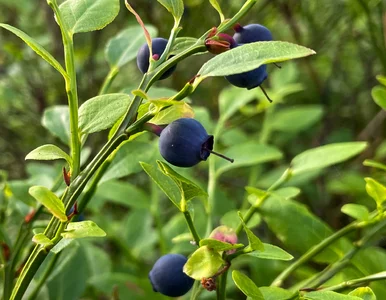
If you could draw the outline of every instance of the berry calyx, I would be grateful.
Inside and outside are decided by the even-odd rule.
[[[170,297],[178,297],[183,295],[187,293],[191,288],[194,282],[194,279],[186,275],[183,271],[183,267],[187,261],[187,259],[185,256],[178,254],[168,254],[159,258],[154,265],[148,276],[154,291]]]
[[[147,43],[146,43],[141,46],[141,47],[138,52],[137,57],[137,65],[139,69],[143,74],[147,72],[149,68],[149,62],[150,52]],[[161,56],[165,50],[168,42],[168,40],[163,38],[156,38],[152,39],[152,57],[154,60],[158,60]],[[176,69],[176,65],[174,65],[164,73],[162,75],[160,78],[161,80],[166,78],[170,76],[174,71]]]
[[[233,162],[233,160],[213,151],[214,138],[212,135],[208,135],[204,127],[199,122],[194,119],[188,118],[181,118],[174,121],[164,128],[160,134],[159,145],[160,152],[163,158],[174,166],[183,167],[190,167],[195,165],[202,161],[205,161],[209,156],[212,153]]]

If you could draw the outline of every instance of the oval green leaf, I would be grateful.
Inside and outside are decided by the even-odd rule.
[[[316,292],[311,292],[304,295],[304,299],[309,300],[361,300],[361,298],[354,296],[347,295],[336,293],[338,292],[326,291],[314,291]]]
[[[210,0],[210,3],[212,6],[218,13],[219,14],[221,23],[223,22],[225,18],[223,14],[220,6],[217,0]]]
[[[258,42],[246,44],[220,54],[211,59],[202,66],[198,73],[200,76],[201,80],[208,77],[219,76],[224,76],[246,72],[255,69],[264,64],[286,61],[287,60],[303,57],[315,54],[315,52],[308,48],[287,42],[277,41],[271,41],[269,42]]]
[[[349,203],[342,206],[341,211],[347,215],[350,216],[355,219],[360,221],[364,221],[368,220],[369,216],[369,212],[366,206],[358,204],[353,203]]]
[[[53,67],[67,80],[68,76],[66,72],[58,61],[42,46],[35,40],[31,37],[22,31],[14,27],[7,24],[0,23],[0,27],[1,27],[13,33],[25,42],[29,47],[46,61]]]
[[[81,132],[85,134],[96,132],[112,127],[117,121],[126,111],[130,103],[131,99],[129,95],[121,93],[116,93],[114,94],[108,94],[97,96],[88,100],[80,106],[79,111],[79,127]]]
[[[355,296],[360,298],[363,300],[377,300],[377,299],[374,293],[370,287],[360,287],[350,292],[348,295],[353,296]]]
[[[371,94],[373,99],[375,103],[383,109],[386,110],[386,88],[382,86],[376,86],[372,89]]]
[[[367,146],[367,142],[349,142],[345,143],[338,143],[321,146],[313,149],[308,150],[298,155],[292,160],[291,164],[292,174],[295,175],[317,169],[321,169],[344,161],[349,159],[355,156],[363,151]]]
[[[161,4],[172,14],[174,18],[176,23],[178,24],[183,14],[184,10],[184,4],[182,0],[156,0]]]
[[[55,194],[45,187],[41,186],[34,186],[29,189],[29,194],[33,197],[45,207],[57,218],[61,221],[63,222],[67,221],[67,217],[65,213],[65,210],[63,202],[58,198]]]
[[[142,27],[139,25],[134,25],[118,33],[117,35],[110,39],[105,48],[105,53],[106,59],[110,65],[111,68],[120,68],[130,61],[136,58],[139,49],[146,41],[143,31]],[[156,28],[150,25],[146,25],[147,30],[151,36],[156,36],[158,32]]]
[[[237,287],[242,291],[245,295],[254,300],[264,300],[264,298],[260,290],[250,278],[244,274],[236,270],[235,270],[233,271],[232,272],[232,278]]]
[[[65,30],[68,30],[72,34],[97,30],[99,30],[103,28],[113,21],[118,14],[120,6],[119,0],[67,0],[59,6],[62,18],[66,26]]]
[[[264,247],[264,251],[254,251],[247,254],[248,255],[259,258],[263,259],[276,260],[281,260],[288,261],[293,259],[294,257],[290,254],[284,250],[277,246],[265,243],[263,243]]]
[[[381,75],[377,75],[376,78],[378,81],[380,83],[385,86],[386,86],[386,76]]]
[[[169,54],[170,55],[176,55],[182,52],[187,49],[193,45],[197,42],[197,38],[189,37],[179,37],[175,39],[171,50]]]
[[[185,273],[196,280],[200,280],[203,278],[207,278],[213,276],[225,262],[217,251],[213,250],[206,246],[203,246],[196,250],[188,260],[184,266],[183,271]]]
[[[245,232],[246,232],[249,243],[248,247],[250,251],[251,250],[264,251],[264,245],[261,241],[246,225],[240,212],[239,213],[239,217],[241,221]]]
[[[382,204],[386,199],[386,187],[382,184],[372,178],[367,177],[366,179],[365,177],[366,185],[366,190],[369,195],[374,199],[378,206],[381,206]]]
[[[54,244],[53,243],[47,236],[42,233],[38,233],[40,234],[35,234],[32,239],[33,242],[37,244],[42,245],[44,247],[50,246]]]
[[[72,222],[68,224],[66,229],[64,230],[66,231],[61,234],[63,238],[70,239],[74,239],[88,237],[102,237],[106,236],[106,234],[98,225],[91,221],[83,221],[81,222]]]
[[[234,163],[231,163],[223,159],[218,159],[216,163],[217,167],[216,176],[220,176],[222,174],[235,168],[251,166],[271,161],[278,160],[282,158],[282,154],[277,148],[263,144],[260,144],[255,141],[251,141],[243,144],[235,145],[222,152],[226,156],[234,159]]]
[[[47,129],[54,135],[58,137],[63,143],[69,145],[70,135],[69,108],[65,105],[58,105],[60,106],[55,106],[47,108],[44,112],[42,119],[42,125]]]
[[[153,124],[159,125],[163,125],[168,124],[180,118],[193,118],[194,116],[194,112],[191,106],[186,103],[183,101],[178,101],[178,102],[168,107],[163,109],[154,116],[149,122]]]
[[[72,160],[70,156],[58,147],[54,145],[50,144],[48,144],[39,147],[31,151],[25,158],[27,160],[52,160],[63,159],[67,161],[70,166],[72,165]]]
[[[244,246],[243,244],[233,244],[225,242],[220,241],[215,239],[209,238],[204,239],[200,240],[200,247],[202,246],[206,246],[211,249],[217,251],[227,251],[232,249],[236,249],[240,248]]]

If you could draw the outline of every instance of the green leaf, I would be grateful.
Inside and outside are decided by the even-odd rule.
[[[344,161],[349,159],[362,152],[367,146],[367,142],[348,142],[346,143],[338,143],[326,145],[307,150],[298,155],[292,160],[291,164],[292,174],[296,175],[313,170],[317,169],[321,169]]]
[[[37,244],[42,245],[44,247],[50,246],[54,244],[53,243],[47,236],[42,233],[38,233],[40,234],[35,234],[32,239],[33,242]]]
[[[31,151],[25,158],[27,160],[50,160],[63,159],[67,161],[70,166],[72,165],[72,160],[70,156],[58,147],[54,145],[50,144],[48,144],[39,147]]]
[[[232,278],[237,287],[247,296],[254,300],[264,300],[264,298],[260,290],[250,278],[244,274],[236,270],[232,270]]]
[[[246,232],[249,243],[248,248],[252,250],[263,251],[264,251],[264,246],[262,242],[260,240],[246,225],[240,212],[239,213],[239,217],[241,221],[245,232]]]
[[[230,163],[223,159],[219,159],[216,163],[217,167],[216,176],[219,176],[224,173],[233,169],[241,167],[251,166],[271,161],[278,160],[282,158],[282,154],[277,148],[263,144],[260,144],[255,141],[250,141],[243,144],[238,144],[231,147],[222,152],[226,156],[234,159],[234,163]]]
[[[206,246],[202,246],[193,253],[184,266],[183,271],[185,273],[196,280],[200,280],[203,278],[207,278],[213,276],[225,262],[217,251],[213,250]]]
[[[269,125],[273,129],[278,131],[287,132],[293,132],[293,133],[308,129],[311,126],[320,121],[323,115],[323,108],[319,105],[300,105],[302,106],[297,106],[286,108],[274,113],[274,117],[271,118]]]
[[[286,199],[289,199],[294,198],[301,193],[301,190],[299,188],[295,187],[283,187],[285,188],[281,188],[272,192],[270,192],[271,194],[274,193],[274,194],[282,197]]]
[[[155,155],[158,150],[147,142],[131,141],[124,143],[118,150],[113,161],[101,180],[100,183],[113,179],[121,178],[142,171],[139,161],[149,162],[154,160]]]
[[[369,212],[366,206],[358,204],[350,203],[342,206],[341,211],[347,215],[350,216],[355,219],[360,221],[364,221],[368,220],[369,216]]]
[[[168,124],[180,118],[193,118],[194,116],[194,112],[190,105],[189,105],[183,101],[178,101],[177,103],[166,108],[157,113],[149,122],[153,124],[160,125]]]
[[[294,293],[290,291],[277,287],[261,287],[259,288],[264,297],[265,300],[287,300],[294,296]],[[296,299],[298,298],[293,298]]]
[[[383,109],[385,110],[386,108],[386,88],[382,86],[376,86],[372,89],[371,94],[373,99],[375,103]]]
[[[113,94],[107,94],[94,97],[88,100],[80,106],[79,111],[79,127],[82,133],[88,134],[91,133],[96,132],[112,127],[117,120],[125,113],[131,101],[130,97],[126,94],[120,93]]]
[[[374,293],[370,287],[360,287],[350,292],[348,295],[353,296],[355,296],[360,298],[363,300],[377,300],[377,299]]]
[[[240,220],[238,216],[238,211],[236,210],[231,210],[222,215],[222,216],[220,220],[220,224],[225,225],[232,228],[237,228],[240,222]],[[249,229],[258,226],[261,222],[261,218],[259,214],[257,213],[256,212],[248,222]],[[241,212],[244,216],[247,212],[247,209],[243,210],[241,210]]]
[[[152,165],[143,162],[139,162],[144,170],[149,176],[159,187],[172,202],[180,211],[181,208],[179,203],[181,199],[179,190],[176,185],[172,179],[166,176],[157,168]]]
[[[252,187],[247,186],[245,188],[249,195],[248,198],[249,203],[254,206],[259,207],[260,205],[265,199],[268,195],[268,192],[263,190],[262,190]]]
[[[311,300],[361,300],[361,298],[354,296],[347,295],[341,294],[335,292],[329,291],[317,291],[313,292],[307,293],[304,295],[304,299]]]
[[[57,105],[59,106],[54,106],[47,108],[44,112],[42,119],[42,125],[47,129],[54,135],[58,137],[63,143],[69,145],[70,137],[70,126],[69,109],[67,105]]]
[[[62,234],[63,238],[70,239],[74,239],[88,237],[102,237],[106,236],[106,234],[98,225],[91,221],[82,221],[80,222],[72,222],[68,224],[66,229],[65,230]]]
[[[67,217],[65,213],[65,210],[63,202],[58,198],[55,194],[45,187],[41,186],[34,186],[29,189],[29,194],[33,197],[44,206],[57,218],[61,221],[63,222],[67,221]]]
[[[281,260],[288,261],[293,259],[294,257],[290,254],[284,250],[277,246],[265,243],[263,243],[264,247],[264,251],[254,251],[247,254],[248,255],[259,258],[264,259],[277,260]]]
[[[74,241],[74,239],[69,239],[63,238],[51,249],[50,253],[51,252],[56,254],[60,252],[64,249],[71,245]]]
[[[224,20],[225,19],[220,6],[218,2],[216,1],[218,0],[210,0],[210,3],[213,7],[218,13],[220,17],[220,21],[223,22]]]
[[[374,199],[377,204],[377,206],[381,206],[382,204],[386,199],[386,187],[377,181],[372,178],[367,177],[366,179],[365,177],[366,185],[366,190],[369,195]]]
[[[183,14],[184,10],[184,4],[182,0],[156,0],[165,7],[173,16],[177,24],[178,24]]]
[[[333,234],[333,231],[317,217],[310,212],[306,206],[290,199],[286,199],[275,194],[271,194],[263,203],[259,210],[260,214],[267,224],[270,230],[281,240],[288,250],[300,253],[304,253],[314,246]],[[347,240],[343,238],[331,245],[313,259],[314,261],[323,262],[333,262],[342,257],[351,247],[351,243]]]
[[[158,166],[162,173],[172,179],[179,188],[181,193],[186,201],[188,201],[193,198],[202,196],[207,197],[207,194],[203,189],[193,182],[179,174],[174,170],[167,164],[160,161],[157,161]]]
[[[386,86],[386,77],[381,75],[377,75],[376,78],[378,81],[380,83],[385,86]]]
[[[107,60],[111,68],[120,68],[130,61],[136,58],[139,49],[146,41],[143,31],[142,27],[139,25],[133,25],[124,30],[120,31],[119,33],[109,40],[106,46],[105,51],[106,60]],[[150,25],[146,25],[150,35],[153,36],[157,36],[158,31],[155,27]]]
[[[286,61],[287,60],[303,57],[315,54],[315,52],[308,48],[287,42],[277,41],[271,41],[269,42],[257,42],[245,44],[220,54],[211,59],[202,66],[198,73],[200,80],[202,80],[208,77],[219,76],[224,76],[246,72],[255,69],[264,64]]]
[[[372,167],[380,169],[386,171],[386,165],[370,159],[366,159],[363,163],[364,166]]]
[[[220,121],[218,126],[223,126],[222,124],[232,116],[242,107],[256,98],[256,92],[252,90],[242,89],[233,86],[229,86],[221,91],[219,98],[219,103]]]
[[[97,197],[100,197],[112,202],[117,203],[124,206],[135,208],[150,208],[150,200],[148,194],[143,191],[139,188],[134,185],[127,182],[114,180],[110,180],[99,185],[96,194]]]
[[[6,24],[0,23],[0,27],[1,27],[11,32],[17,36],[25,42],[29,47],[46,61],[53,67],[67,80],[68,76],[66,72],[58,61],[42,46],[35,40],[31,37],[22,31],[10,25]]]
[[[217,251],[227,251],[232,249],[236,249],[240,248],[244,246],[243,244],[233,244],[217,240],[218,239],[209,238],[205,238],[207,239],[201,239],[199,245],[201,246],[199,247],[206,246],[211,249]]]
[[[169,54],[170,55],[176,55],[182,52],[190,47],[196,43],[198,39],[197,38],[189,37],[177,37],[174,42],[171,50]]]
[[[103,28],[113,21],[118,14],[120,6],[119,0],[67,0],[59,6],[62,18],[66,26],[65,30],[68,30],[72,34],[97,30],[99,30]]]

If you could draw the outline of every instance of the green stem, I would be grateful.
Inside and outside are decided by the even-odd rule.
[[[43,286],[46,281],[54,269],[55,265],[59,258],[61,253],[60,253],[53,255],[53,256],[47,265],[43,275],[41,277],[35,286],[34,289],[30,295],[28,299],[31,300],[35,300],[38,295],[42,286]]]
[[[346,266],[355,255],[368,244],[371,239],[378,233],[379,233],[382,228],[386,226],[386,222],[384,221],[378,224],[373,228],[361,239],[358,242],[354,243],[354,247],[348,252],[339,260],[318,274],[316,278],[314,278],[303,285],[303,288],[312,288],[310,289],[316,288],[320,286],[324,283],[331,278]]]
[[[68,76],[65,80],[66,86],[66,91],[68,100],[70,121],[70,143],[72,162],[73,160],[71,171],[71,177],[74,178],[80,173],[80,155],[81,147],[78,126],[78,101],[77,86],[74,53],[73,36],[71,31],[67,28],[66,23],[63,21],[59,7],[57,4],[56,0],[47,0],[47,2],[54,12],[59,26],[61,30],[64,49],[64,55],[66,70]]]
[[[208,236],[212,230],[213,228],[213,208],[215,204],[215,192],[217,179],[216,176],[215,159],[211,158],[209,161],[208,183],[207,191],[208,195],[207,216],[207,221],[206,236]]]
[[[19,300],[23,298],[24,293],[33,277],[40,266],[43,262],[48,253],[44,248],[39,245],[37,245],[34,249],[26,263],[21,274],[16,283],[13,290],[11,295],[10,300]],[[24,270],[34,270],[34,272],[24,272]]]
[[[363,228],[365,223],[353,222],[336,232],[313,247],[304,254],[295,262],[288,267],[281,273],[275,278],[271,285],[272,286],[280,286],[287,277],[298,268],[310,260],[340,238],[358,229],[359,228]]]
[[[158,235],[159,244],[161,255],[167,254],[167,246],[165,236],[163,230],[163,226],[161,217],[160,213],[159,200],[160,200],[158,188],[153,180],[151,180],[151,211],[154,221]]]
[[[291,170],[289,167],[283,174],[275,183],[271,185],[272,186],[268,189],[265,197],[259,201],[259,203],[250,207],[245,216],[243,216],[243,217],[245,224],[247,224],[254,214],[264,202],[265,199],[268,198],[270,190],[271,191],[273,191],[280,187],[283,184],[288,181],[291,177],[292,175]],[[243,228],[243,224],[241,222],[236,229],[236,233],[237,235],[240,233]]]
[[[184,216],[190,231],[195,242],[198,247],[201,239],[197,232],[190,214],[189,211],[185,210],[186,211],[183,211]]]
[[[372,282],[386,279],[386,272],[381,272],[379,273],[373,274],[368,276],[343,282],[339,284],[332,286],[324,288],[318,289],[321,291],[338,291],[353,287],[357,287],[359,286],[366,285]]]
[[[111,68],[104,81],[100,90],[98,94],[101,95],[106,94],[112,83],[115,78],[119,72],[119,69],[116,67],[112,67],[114,68]]]
[[[217,296],[217,300],[226,300],[226,288],[227,276],[229,269],[226,269],[225,272],[218,277],[218,284],[216,292]]]
[[[218,26],[218,32],[222,32],[227,31],[227,30],[232,28],[235,24],[239,22],[240,19],[248,13],[248,12],[253,6],[257,1],[255,0],[249,0],[245,2],[245,3],[238,12],[238,13],[229,20],[227,20]]]

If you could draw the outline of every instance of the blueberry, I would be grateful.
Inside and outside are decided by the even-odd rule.
[[[232,75],[225,76],[225,77],[232,85],[243,88],[251,89],[260,86],[262,83],[267,77],[266,65],[262,65],[256,69],[246,72]]]
[[[137,65],[139,69],[142,73],[146,73],[148,71],[149,67],[149,60],[150,52],[147,43],[146,43],[141,46],[141,47],[138,52],[137,57]],[[167,45],[168,42],[169,41],[163,38],[155,38],[153,39],[152,40],[152,54],[158,56],[158,58],[162,55]],[[176,65],[174,65],[163,74],[160,78],[160,79],[164,79],[170,76],[176,68]]]
[[[233,35],[233,39],[238,43],[244,44],[245,43],[249,43],[263,41],[272,41],[272,35],[270,31],[264,26],[259,24],[250,24],[243,27],[239,25],[235,25],[234,30],[237,32]]]
[[[199,122],[194,119],[188,118],[182,118],[174,121],[162,130],[159,141],[159,147],[162,157],[171,164],[180,167],[191,167],[208,158],[213,148],[214,139],[212,135],[208,135],[204,127]]]
[[[195,280],[186,275],[183,271],[183,267],[187,261],[187,259],[185,256],[178,254],[168,254],[159,258],[154,265],[148,276],[154,291],[170,297],[178,297],[183,295],[187,293],[191,288]]]

